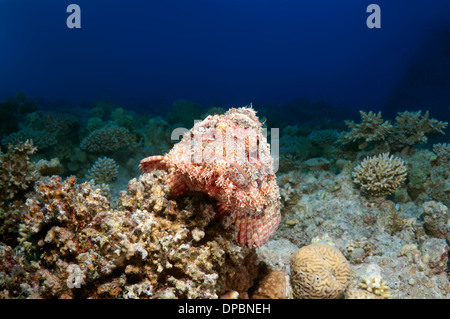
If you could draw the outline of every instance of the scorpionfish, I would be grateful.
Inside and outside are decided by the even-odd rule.
[[[210,115],[203,120],[195,123],[192,129],[184,133],[183,138],[164,156],[151,156],[144,159],[140,162],[140,167],[143,172],[150,172],[155,169],[168,170],[169,176],[167,180],[172,192],[176,196],[181,195],[189,190],[200,191],[217,200],[216,217],[229,220],[236,228],[236,241],[240,244],[250,247],[254,245],[259,247],[268,241],[277,228],[281,219],[280,208],[280,196],[275,174],[272,166],[273,160],[270,154],[270,146],[263,133],[262,124],[259,120],[254,109],[251,107],[232,108],[222,115]]]

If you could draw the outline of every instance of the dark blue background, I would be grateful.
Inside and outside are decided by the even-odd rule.
[[[450,0],[417,1],[413,0],[328,0],[166,0],[162,1],[146,0],[117,1],[89,0],[0,0],[0,100],[22,91],[29,96],[56,99],[62,98],[75,103],[105,98],[132,107],[159,105],[183,98],[207,105],[241,106],[251,103],[285,103],[299,97],[325,101],[337,107],[350,107],[354,109],[399,110],[419,108],[442,112],[450,106]],[[66,8],[71,2],[81,6],[81,29],[67,29],[66,24]],[[368,29],[366,8],[371,2],[381,6],[381,29]]]

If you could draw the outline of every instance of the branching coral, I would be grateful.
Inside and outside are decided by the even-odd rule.
[[[104,157],[102,158],[98,158],[96,162],[93,165],[88,171],[86,175],[86,179],[89,180],[93,179],[97,184],[107,184],[113,181],[117,178],[118,174],[119,167],[113,159]]]
[[[356,124],[352,121],[346,121],[345,123],[351,130],[343,133],[339,141],[344,144],[357,142],[360,149],[364,149],[372,142],[376,144],[385,143],[388,148],[392,151],[396,150],[400,150],[418,143],[426,143],[428,139],[426,134],[437,133],[444,134],[443,130],[447,127],[448,122],[443,122],[430,118],[428,110],[422,117],[422,111],[412,112],[399,112],[396,118],[395,124],[391,126],[390,121],[384,121],[381,116],[381,111],[376,114],[371,111],[367,113],[360,111],[361,117],[361,123]]]
[[[2,144],[6,146],[9,144],[16,144],[20,142],[24,142],[29,139],[33,141],[34,145],[40,150],[56,145],[63,139],[67,141],[70,134],[77,124],[77,119],[70,114],[38,111],[39,112],[34,112],[27,115],[25,121],[20,123],[19,125],[21,129],[2,138]]]
[[[376,114],[371,111],[367,113],[360,111],[361,119],[361,123],[357,124],[352,121],[345,121],[345,123],[348,127],[351,130],[343,133],[340,138],[339,141],[345,144],[355,142],[359,143],[359,149],[363,149],[367,147],[369,142],[378,142],[384,140],[389,133],[393,130],[393,126],[390,123],[390,121],[384,121],[380,111]]]
[[[26,127],[18,131],[12,133],[2,138],[2,144],[5,146],[11,144],[15,145],[19,143],[23,143],[27,140],[33,140],[34,145],[39,149],[43,149],[47,148],[56,144],[56,136],[50,132],[42,131]]]
[[[428,110],[422,117],[421,111],[413,112],[404,111],[406,112],[399,112],[396,118],[396,122],[394,126],[394,129],[387,140],[391,150],[396,150],[419,143],[427,143],[428,138],[427,138],[426,134],[435,133],[445,134],[443,130],[447,127],[448,123],[439,121],[435,119],[430,119]]]
[[[352,174],[354,183],[359,184],[363,192],[366,192],[368,195],[376,197],[382,197],[393,193],[406,179],[407,173],[407,169],[402,159],[388,153],[384,153],[377,156],[368,156],[355,168]]]
[[[117,127],[112,125],[97,129],[92,132],[86,137],[81,141],[80,148],[91,152],[106,153],[116,151],[122,148],[129,146],[132,142],[132,137],[128,129],[121,127]]]
[[[433,145],[433,151],[436,155],[438,157],[438,161],[441,163],[446,163],[450,161],[450,144],[446,143],[439,143]]]
[[[377,275],[372,275],[362,279],[361,283],[358,284],[358,286],[365,290],[366,290],[371,293],[384,299],[390,299],[391,297],[390,292],[390,288],[382,278],[381,276]]]
[[[336,248],[327,244],[319,243],[315,243],[303,247],[291,256],[291,280],[294,298],[319,299],[330,299],[341,298],[349,284],[350,274],[350,265],[341,252]]]

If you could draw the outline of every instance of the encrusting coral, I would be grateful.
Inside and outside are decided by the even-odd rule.
[[[346,289],[350,282],[350,265],[341,252],[336,248],[330,245],[321,243],[314,243],[301,248],[291,256],[291,281],[294,298],[301,299],[334,299],[343,297]]]
[[[382,197],[393,193],[406,179],[407,173],[407,169],[402,159],[388,153],[384,153],[377,156],[368,156],[355,168],[352,174],[354,183],[359,184],[361,188],[361,190],[371,196],[378,197]]]

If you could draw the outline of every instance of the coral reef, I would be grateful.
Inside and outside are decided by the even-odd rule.
[[[359,149],[363,149],[367,147],[369,142],[378,142],[383,140],[392,132],[393,128],[389,121],[386,121],[382,118],[381,111],[376,114],[371,111],[367,113],[360,111],[361,123],[356,124],[354,121],[345,121],[345,123],[350,130],[350,131],[343,133],[339,140],[343,144],[357,142]]]
[[[10,143],[14,145],[20,142],[24,142],[27,140],[33,140],[34,145],[40,150],[53,147],[66,138],[69,133],[77,124],[77,119],[72,116],[73,115],[62,113],[56,113],[37,111],[27,115],[24,121],[19,124],[20,129],[2,138],[2,144],[6,146]]]
[[[332,144],[338,140],[341,134],[337,131],[332,129],[324,129],[322,130],[316,130],[310,133],[309,138],[310,139],[312,143],[320,145],[328,144]]]
[[[105,157],[99,158],[97,160],[88,171],[85,177],[88,180],[93,180],[97,184],[107,184],[113,181],[117,178],[119,171],[119,167],[113,159]]]
[[[27,97],[23,92],[19,92],[15,97],[6,98],[4,101],[0,102],[0,119],[1,123],[0,128],[0,136],[5,136],[19,129],[19,123],[23,120],[25,115],[31,112],[35,112],[38,107],[38,104],[36,100]]]
[[[259,247],[266,242],[276,229],[280,220],[280,196],[273,171],[269,145],[261,130],[261,124],[253,108],[244,107],[239,109],[232,108],[222,115],[218,116],[209,116],[204,120],[197,123],[169,153],[164,156],[152,156],[142,160],[140,166],[144,172],[150,172],[155,169],[164,169],[169,171],[169,183],[174,194],[179,196],[189,190],[201,191],[216,199],[219,213],[226,225],[232,223],[237,227],[236,241],[251,248],[254,244]]]
[[[119,150],[122,148],[128,147],[134,141],[128,129],[122,127],[118,127],[113,125],[109,125],[92,131],[89,135],[82,140],[80,146],[81,149],[86,150],[90,152],[103,153],[108,153]]]
[[[362,279],[362,281],[357,286],[383,299],[391,299],[390,288],[383,279],[381,275],[381,271],[377,265],[369,265],[367,272],[367,276]]]
[[[422,205],[424,212],[424,227],[427,234],[433,237],[440,238],[446,238],[449,234],[450,222],[450,217],[448,207],[439,202],[433,201],[428,201]]]
[[[436,120],[429,117],[428,111],[422,116],[422,111],[412,112],[399,112],[396,118],[393,126],[390,121],[384,121],[380,111],[376,114],[371,111],[367,113],[360,111],[361,119],[361,123],[357,124],[352,121],[344,121],[350,131],[344,132],[339,140],[343,144],[358,143],[359,149],[366,149],[371,144],[375,144],[375,147],[384,147],[384,149],[392,152],[412,146],[419,143],[427,143],[428,139],[427,135],[434,133],[444,134],[444,130],[449,123]]]
[[[370,196],[381,197],[391,194],[406,180],[407,173],[407,169],[402,159],[388,153],[384,153],[377,156],[369,157],[365,158],[354,170],[352,174],[355,183],[360,185],[362,191],[370,195]]]
[[[290,268],[291,270],[291,280],[294,298],[315,299],[333,299],[343,297],[346,289],[350,282],[350,265],[341,252],[336,248],[327,244],[319,243],[313,243],[300,249],[292,255]]]
[[[34,147],[32,141],[25,141],[27,142],[17,144],[16,146],[10,145],[7,153],[2,153],[0,150],[0,201],[12,200],[18,192],[27,190],[30,185],[38,178],[35,170],[35,165],[30,160],[30,156],[36,152],[37,148]]]
[[[292,293],[291,288],[289,282],[289,275],[286,271],[273,269],[269,269],[263,278],[259,282],[252,296],[252,299],[286,299],[291,298]]]
[[[421,111],[413,112],[404,111],[406,112],[399,112],[396,118],[396,122],[392,134],[388,135],[387,141],[391,150],[400,150],[406,147],[410,147],[419,143],[427,143],[428,139],[426,134],[435,133],[445,134],[443,130],[447,127],[448,123],[436,120],[429,117],[429,113],[428,111],[422,116]]]
[[[21,220],[20,233],[20,254],[22,260],[13,260],[12,250],[6,246],[0,246],[10,259],[8,269],[2,265],[3,279],[0,283],[2,297],[19,298],[33,297],[50,298],[72,298],[76,297],[115,298],[217,298],[229,291],[236,291],[241,296],[245,296],[249,288],[253,286],[261,267],[254,251],[229,242],[231,234],[219,225],[211,222],[215,214],[212,204],[200,197],[178,201],[167,199],[171,188],[165,183],[167,173],[159,171],[131,180],[128,186],[128,192],[122,192],[118,208],[113,210],[106,197],[86,183],[78,184],[73,176],[63,182],[56,176],[39,181],[36,186],[36,193],[26,202],[30,212]],[[23,274],[19,277],[11,272],[14,267]],[[11,284],[11,280],[15,280],[18,284]]]
[[[47,101],[30,99],[21,93],[0,103],[2,151],[0,157],[0,298],[217,298],[230,299],[319,298],[377,299],[390,298],[449,298],[450,170],[448,135],[443,135],[448,123],[431,118],[428,111],[399,112],[394,119],[383,119],[380,112],[360,112],[360,122],[344,121],[345,113],[330,119],[323,115],[331,113],[329,107],[300,100],[288,105],[290,118],[285,120],[278,114],[256,118],[251,110],[212,108],[207,110],[194,102],[178,101],[170,114],[138,114],[121,105],[103,100],[71,106],[60,100],[51,105]],[[339,256],[345,270],[329,276],[331,265],[324,250],[299,259],[297,253],[321,244]],[[265,127],[279,127],[279,160],[270,156]],[[307,269],[318,268],[302,277],[298,275],[296,259],[309,260]],[[236,141],[221,148],[220,137],[228,134]],[[139,176],[139,162],[146,156],[143,167],[157,169]],[[257,236],[260,227],[273,218],[279,227],[268,227]],[[309,290],[299,289],[301,281],[318,284]],[[182,166],[181,158],[190,154],[193,166]],[[194,120],[201,120],[190,130],[176,130],[180,124],[191,128]],[[188,146],[194,147],[187,153],[170,151]],[[263,153],[254,158],[254,140]],[[247,211],[246,220],[236,219],[243,210]],[[268,105],[257,114],[268,114]],[[265,215],[256,224],[250,219]],[[271,169],[279,164],[276,178]],[[339,287],[340,273],[346,278]],[[273,139],[276,135],[269,129],[268,136]],[[298,111],[298,106],[307,106],[305,111]],[[317,106],[324,112],[317,116]]]
[[[446,143],[438,143],[433,145],[433,151],[436,155],[438,157],[438,161],[441,163],[446,163],[450,161],[450,144]]]
[[[56,175],[60,174],[60,173],[62,169],[61,164],[58,158],[54,158],[50,160],[48,160],[42,159],[37,162],[35,166],[35,169],[43,176],[47,176]]]
[[[180,99],[174,102],[172,106],[172,110],[167,114],[167,120],[172,124],[180,124],[184,127],[188,128],[193,126],[195,120],[200,120],[203,113],[203,109],[201,105],[187,100]]]
[[[55,145],[56,141],[55,137],[49,133],[44,131],[40,131],[29,128],[24,128],[20,130],[12,133],[2,138],[2,143],[5,147],[10,144],[14,145],[25,142],[27,140],[33,140],[34,144],[40,149],[48,148]]]

